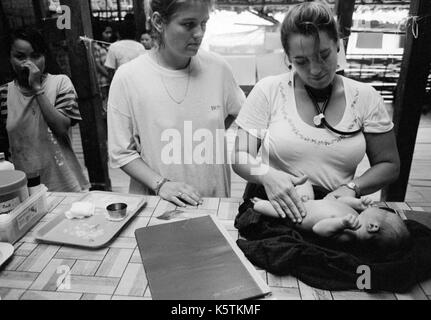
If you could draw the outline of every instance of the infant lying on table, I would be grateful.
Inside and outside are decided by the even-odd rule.
[[[408,240],[410,236],[408,229],[401,218],[394,212],[387,208],[372,206],[372,200],[368,198],[359,199],[351,197],[341,197],[336,200],[309,200],[314,199],[314,195],[306,194],[308,195],[301,194],[301,190],[304,190],[304,185],[297,189],[307,211],[307,214],[299,224],[294,224],[294,228],[305,231],[310,231],[322,237],[331,238],[339,242],[357,242],[377,249],[386,250],[395,250],[402,247]],[[269,201],[255,198],[251,200],[254,203],[253,208],[256,212],[276,218],[280,217]],[[305,189],[312,190],[311,186]]]

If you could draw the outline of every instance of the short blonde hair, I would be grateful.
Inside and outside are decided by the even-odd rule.
[[[151,18],[153,13],[157,11],[160,15],[164,23],[169,23],[173,15],[186,3],[195,1],[198,2],[203,2],[208,4],[209,8],[211,8],[214,0],[149,0],[148,7],[149,11],[147,16]],[[151,24],[151,36],[159,45],[163,45],[163,38],[161,33]]]

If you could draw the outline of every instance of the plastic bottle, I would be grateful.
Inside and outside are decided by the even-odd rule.
[[[2,152],[0,152],[0,171],[13,170],[15,170],[15,168],[13,164],[5,159],[5,154]]]
[[[40,177],[39,172],[33,172],[31,173],[27,173],[27,184],[28,192],[30,196],[39,190],[40,186]]]

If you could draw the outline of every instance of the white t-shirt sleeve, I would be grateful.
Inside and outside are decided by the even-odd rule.
[[[108,147],[110,164],[112,168],[119,168],[140,157],[139,148],[136,137],[134,137],[133,123],[130,111],[129,101],[127,97],[127,91],[122,80],[122,76],[120,72],[117,72],[114,77],[111,85],[109,94],[107,119],[108,125]]]
[[[104,66],[115,70],[117,69],[117,64],[115,54],[115,47],[112,45],[111,45],[108,50]]]
[[[233,73],[229,65],[225,61],[224,66],[224,78],[223,80],[225,96],[225,106],[226,116],[229,115],[237,116],[238,115],[245,100],[245,95],[241,88],[240,88],[233,75]]]
[[[371,96],[370,101],[368,109],[365,110],[363,121],[363,127],[365,133],[384,133],[390,131],[394,126],[390,116],[388,112],[383,99],[381,95],[373,88],[371,88]]]
[[[236,120],[236,122],[239,126],[250,134],[260,139],[263,139],[265,130],[268,129],[270,117],[270,106],[269,101],[260,83],[257,83],[253,89],[248,96]]]

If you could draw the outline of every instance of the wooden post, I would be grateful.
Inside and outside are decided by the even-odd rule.
[[[10,30],[8,21],[4,11],[2,2],[0,0],[0,31],[1,43],[5,44],[5,37],[9,34]],[[1,46],[4,47],[6,46]]]
[[[92,3],[91,5],[92,1],[93,0],[88,0],[88,5],[90,13],[90,17],[93,17],[93,12]]]
[[[0,35],[2,35],[6,33],[9,29],[8,23],[5,15],[2,2],[0,0]]]
[[[135,19],[136,31],[137,39],[139,40],[142,33],[146,31],[145,25],[146,19],[144,10],[144,6],[143,1],[145,0],[133,0],[134,17]]]
[[[0,50],[0,84],[4,83],[11,80],[10,77],[9,56],[9,52],[7,52],[7,48],[6,44],[9,39],[8,38],[10,31],[9,25],[4,11],[2,2],[0,0],[0,43],[2,43]]]
[[[122,21],[121,10],[121,0],[116,0],[117,2],[117,7],[118,21],[120,22]]]
[[[335,0],[334,9],[335,14],[337,15],[337,19],[339,27],[340,36],[343,41],[344,47],[346,50],[349,35],[350,37],[352,22],[352,18],[354,10],[355,4],[355,0]]]
[[[37,0],[32,0],[32,4],[35,17],[36,21],[36,26],[40,29],[42,29],[43,25],[43,17],[44,19],[42,12],[43,7],[41,1]]]
[[[80,111],[83,120],[79,123],[84,153],[84,158],[93,190],[111,190],[111,185],[109,177],[107,149],[107,135],[106,122],[102,115],[102,101],[100,95],[92,90],[96,84],[94,74],[95,70],[89,68],[89,64],[84,43],[78,39],[81,36],[93,37],[90,12],[88,1],[65,0],[61,0],[61,5],[67,5],[71,10],[71,30],[65,30],[69,53],[70,64],[72,73],[72,80],[78,94]]]
[[[401,169],[399,179],[385,190],[383,194],[387,201],[404,201],[410,173],[411,165],[421,113],[421,108],[424,102],[426,83],[429,72],[429,68],[431,60],[431,1],[427,0],[411,0],[409,15],[410,17],[417,16],[418,20],[409,19],[406,32],[407,34],[400,74],[398,81],[395,101],[394,106],[394,117],[395,131],[401,162]],[[417,39],[413,33],[416,29],[415,21],[417,21]]]
[[[10,31],[9,24],[7,20],[6,15],[4,12],[3,5],[1,1],[0,2],[0,36],[2,40],[3,45],[5,39],[2,37],[5,37]]]
[[[3,9],[3,5],[0,0],[0,42],[2,45],[0,48],[0,85],[2,85],[11,79],[10,69],[9,64],[9,54],[6,44],[8,40],[9,30],[9,26]],[[0,151],[5,153],[6,159],[9,159],[9,142],[7,136],[7,132],[3,126],[0,126]]]

